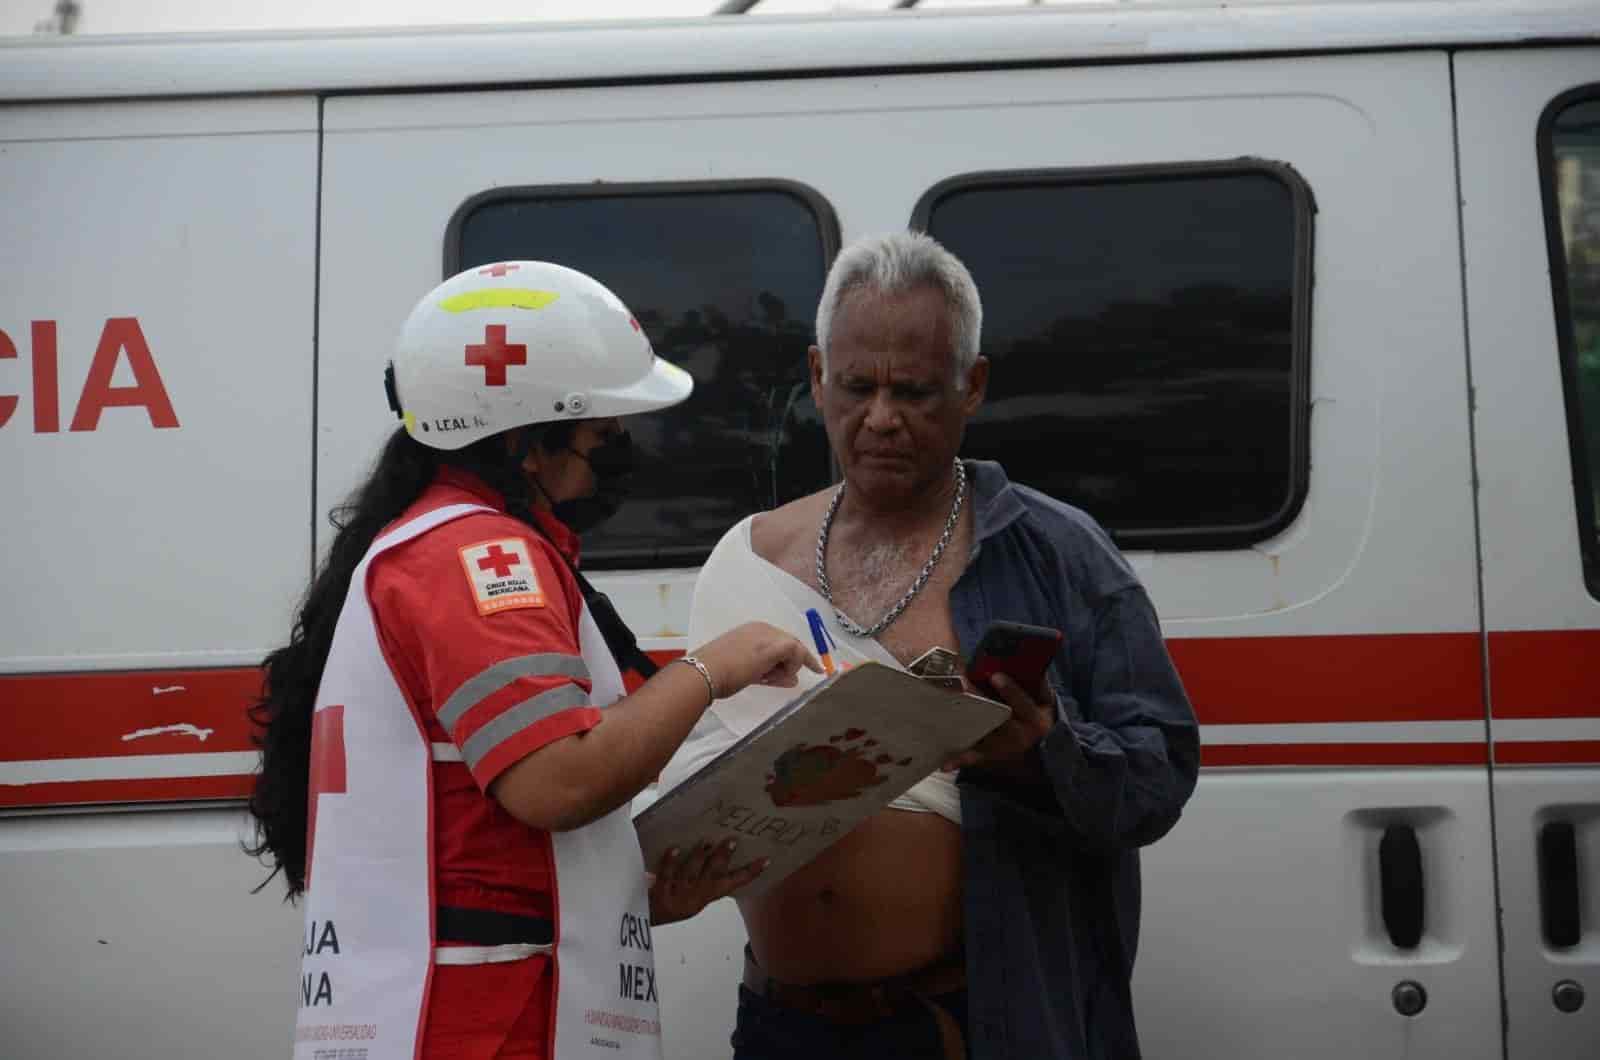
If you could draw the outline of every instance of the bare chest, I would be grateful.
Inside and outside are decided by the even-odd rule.
[[[901,603],[927,567],[942,528],[933,528],[927,533],[895,539],[845,532],[831,533],[826,555],[827,573],[834,605],[858,624],[870,628]],[[971,511],[962,513],[952,537],[929,572],[926,582],[877,640],[903,664],[909,664],[930,647],[940,646],[959,651],[949,600],[950,591],[963,573],[972,542]],[[810,547],[790,549],[778,562],[788,573],[820,591],[815,572],[815,538]]]

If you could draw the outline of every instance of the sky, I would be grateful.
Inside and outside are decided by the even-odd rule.
[[[77,0],[82,10],[77,27],[79,35],[447,24],[485,24],[551,20],[645,17],[682,17],[709,14],[721,0]],[[0,36],[28,35],[52,15],[56,0],[0,0]],[[768,14],[884,9],[892,6],[893,0],[761,0],[754,12]],[[1029,0],[920,0],[923,7],[1012,6]]]

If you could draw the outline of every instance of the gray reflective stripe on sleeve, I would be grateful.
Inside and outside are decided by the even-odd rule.
[[[431,759],[436,762],[463,762],[461,750],[453,744],[440,742],[431,742],[430,747]]]
[[[483,726],[462,745],[463,756],[469,768],[475,769],[481,760],[497,746],[534,724],[567,709],[589,705],[589,696],[582,688],[574,684],[566,684],[539,694],[509,709]]]
[[[535,956],[553,953],[553,947],[549,945],[515,943],[496,946],[437,946],[434,950],[435,964],[453,966],[511,962]]]
[[[453,735],[455,726],[465,712],[479,702],[521,677],[565,677],[587,681],[591,678],[581,657],[557,653],[542,653],[522,656],[497,663],[463,682],[449,697],[437,713],[440,723]]]

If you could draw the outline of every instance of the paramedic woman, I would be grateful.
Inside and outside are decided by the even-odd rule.
[[[339,530],[295,620],[289,644],[267,657],[264,698],[255,710],[263,763],[251,802],[258,845],[306,907],[296,1057],[356,1046],[366,1058],[659,1057],[660,1041],[649,926],[688,916],[756,876],[760,863],[733,868],[729,850],[670,853],[649,883],[627,809],[712,701],[755,683],[794,685],[798,668],[818,664],[795,638],[754,622],[704,644],[625,695],[620,670],[638,650],[614,613],[577,573],[578,533],[615,509],[631,456],[619,416],[672,406],[692,391],[690,376],[657,357],[622,301],[591,277],[551,263],[521,261],[464,271],[425,295],[404,323],[388,379],[391,404],[404,421],[335,523]]]

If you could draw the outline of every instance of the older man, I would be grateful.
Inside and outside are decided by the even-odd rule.
[[[1002,619],[1060,628],[1066,635],[1045,687],[1030,690],[999,678],[990,691],[1013,706],[1013,719],[953,763],[961,772],[935,774],[763,896],[739,901],[751,943],[734,1042],[740,1060],[792,1057],[1138,1057],[1130,990],[1140,904],[1138,848],[1169,831],[1194,787],[1198,765],[1198,729],[1144,589],[1101,528],[1085,513],[1008,480],[999,465],[957,458],[965,426],[983,401],[990,364],[978,355],[981,309],[976,287],[961,262],[925,234],[903,233],[860,241],[839,254],[825,286],[810,355],[811,387],[844,483],[744,521],[722,539],[697,583],[690,638],[696,642],[757,617],[804,635],[806,607],[822,611],[846,661],[873,659],[903,667],[935,644],[971,654],[989,622]],[[724,700],[708,712],[662,778],[670,788],[771,713],[787,694],[759,690]]]

